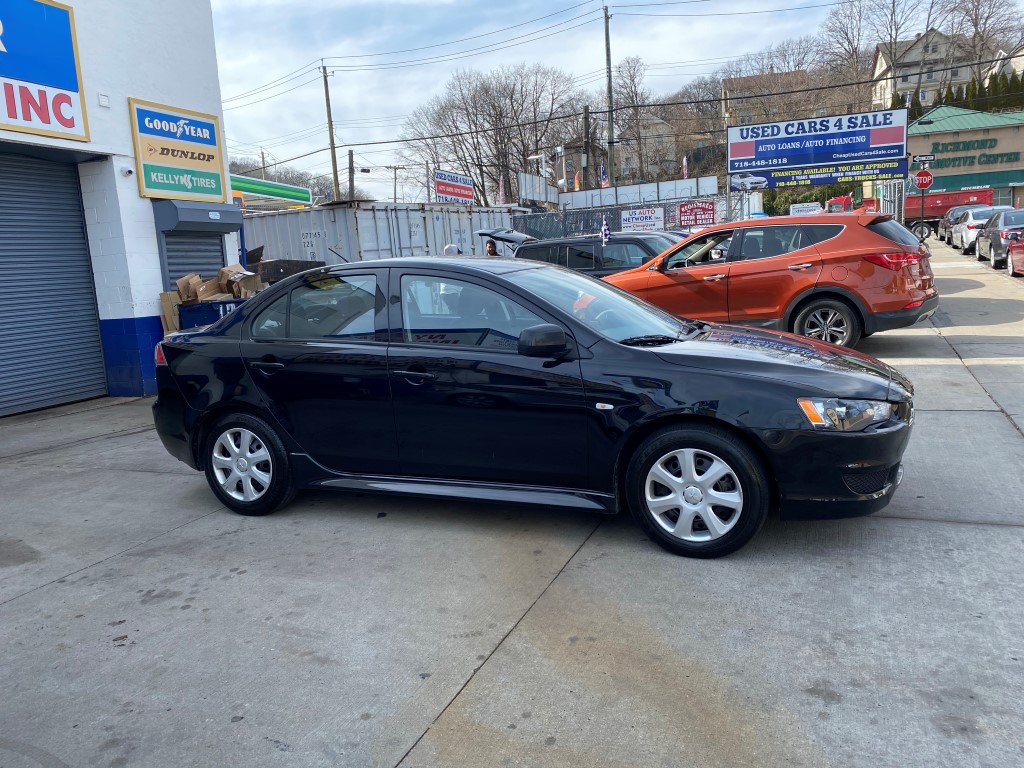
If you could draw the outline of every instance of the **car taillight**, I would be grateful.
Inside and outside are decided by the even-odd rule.
[[[972,230],[977,229],[982,225],[976,224],[966,224],[966,229]]]
[[[904,267],[915,263],[919,263],[922,257],[917,253],[880,253],[863,256],[865,260],[878,266],[895,271],[898,271]]]
[[[155,363],[157,366],[164,365],[168,365],[162,348],[162,344],[158,343],[155,348]]]
[[[905,306],[904,309],[912,309],[917,308],[923,305],[924,301],[922,298],[922,300],[918,300],[910,303]]]

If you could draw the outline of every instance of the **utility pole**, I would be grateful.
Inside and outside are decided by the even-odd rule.
[[[348,149],[348,198],[350,201],[355,199],[355,182],[354,153],[353,149]]]
[[[335,141],[333,127],[333,123],[328,83],[328,75],[326,66],[321,66],[322,71],[324,87],[328,127],[332,169],[333,193],[335,202],[340,201],[340,187],[335,147]]]
[[[608,108],[607,131],[608,155],[608,173],[611,187],[616,187],[616,177],[614,157],[614,146],[615,142],[613,121],[614,117],[610,39],[610,31],[609,26],[610,18],[607,6],[603,6],[606,55],[607,98]]]
[[[261,146],[261,177],[264,181],[266,178],[266,167],[265,154],[263,149]]]
[[[428,205],[431,201],[431,192],[432,180],[430,172],[430,167],[429,162],[425,163],[426,177],[426,197]]]
[[[397,174],[398,170],[404,170],[408,167],[404,166],[384,166],[385,168],[393,171],[393,202],[397,204]]]
[[[590,110],[589,105],[585,105],[583,109],[583,126],[584,132],[583,155],[581,159],[582,181],[582,189],[585,190],[589,188],[589,159],[591,155],[590,130]]]

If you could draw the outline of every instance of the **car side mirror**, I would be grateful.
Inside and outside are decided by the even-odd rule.
[[[518,339],[518,351],[520,355],[530,357],[551,358],[565,353],[568,348],[568,342],[564,329],[558,325],[546,323],[522,329]]]

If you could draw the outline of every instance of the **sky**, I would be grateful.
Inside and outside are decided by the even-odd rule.
[[[600,0],[527,0],[499,3],[485,0],[285,0],[212,0],[226,138],[230,155],[259,156],[262,147],[268,160],[318,174],[331,173],[321,61],[334,70],[329,78],[341,187],[347,189],[348,147],[355,149],[355,167],[372,169],[356,175],[356,185],[378,199],[391,200],[393,173],[384,166],[400,164],[399,144],[367,144],[399,139],[407,115],[442,92],[449,78],[460,69],[492,70],[504,65],[540,63],[570,72],[587,91],[603,92],[605,63],[604,31]],[[627,56],[640,56],[648,66],[647,88],[657,96],[670,94],[695,77],[708,74],[726,61],[817,30],[836,0],[651,0],[610,0],[610,39],[613,65]],[[423,191],[399,186],[398,200],[423,202]]]

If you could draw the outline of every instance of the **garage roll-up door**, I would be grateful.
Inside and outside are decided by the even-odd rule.
[[[177,279],[189,273],[199,274],[205,279],[216,277],[219,269],[225,265],[224,238],[220,234],[181,232],[167,232],[165,236],[167,269],[171,290]]]
[[[107,394],[94,281],[86,236],[76,165],[0,154],[0,416]]]

